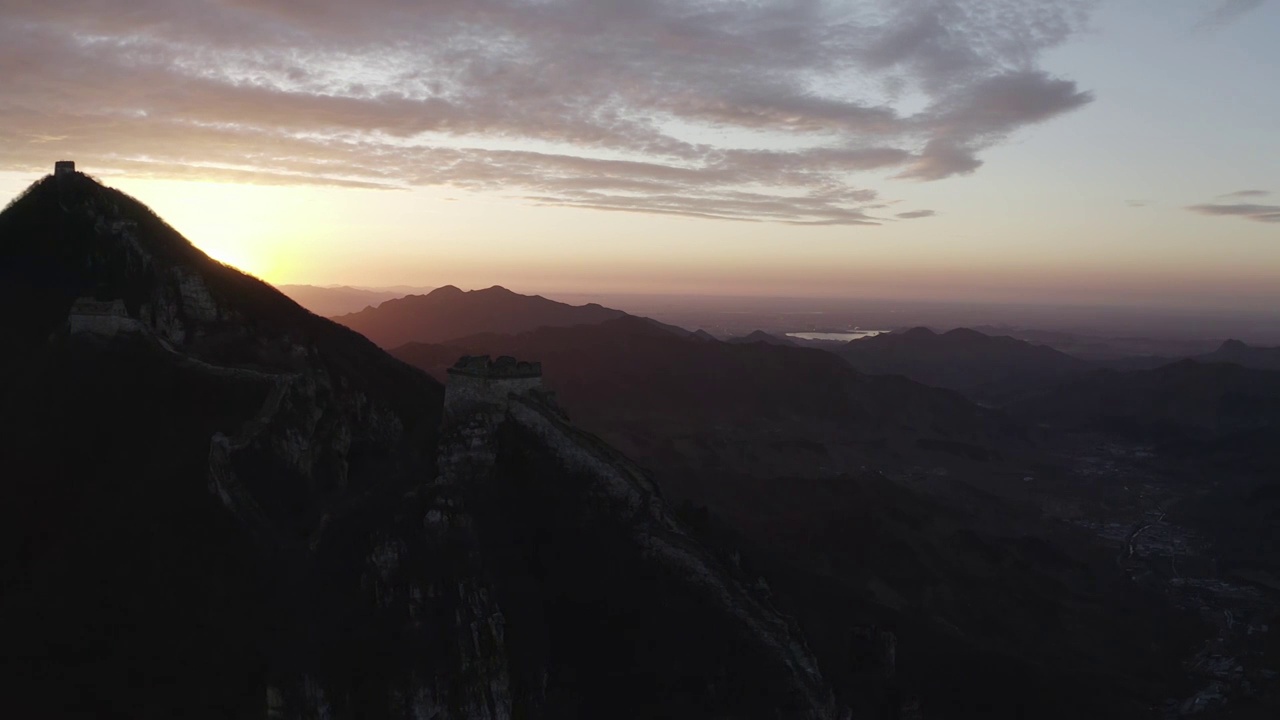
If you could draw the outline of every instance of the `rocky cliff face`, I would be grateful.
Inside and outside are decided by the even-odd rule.
[[[771,606],[768,596],[700,544],[678,522],[645,472],[596,438],[572,426],[548,393],[527,382],[513,391],[508,384],[454,374],[447,394],[440,458],[440,482],[458,489],[475,511],[476,529],[501,604],[509,609],[511,673],[519,701],[544,716],[679,717],[837,717],[833,699],[794,622]]]

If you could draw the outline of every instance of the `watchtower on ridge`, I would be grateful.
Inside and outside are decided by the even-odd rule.
[[[83,297],[75,300],[68,314],[67,326],[72,335],[88,334],[102,336],[112,336],[122,333],[143,331],[143,325],[128,314],[123,300],[119,299],[103,301],[88,297]]]
[[[513,357],[502,356],[492,360],[488,355],[478,356],[463,356],[448,371],[444,406],[446,417],[457,417],[486,409],[505,411],[509,397],[513,394],[521,395],[542,390],[542,363],[518,361]]]

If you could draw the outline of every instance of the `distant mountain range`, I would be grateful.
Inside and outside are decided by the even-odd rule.
[[[952,389],[978,399],[998,401],[1058,379],[1091,369],[1091,364],[1042,345],[1035,345],[1007,336],[994,337],[969,329],[961,328],[938,334],[922,326],[901,332],[889,333],[851,341],[838,348],[837,353],[859,371],[874,374],[900,374],[927,385]]]
[[[308,310],[323,317],[328,317],[356,312],[368,307],[375,307],[386,301],[414,294],[426,294],[433,288],[419,288],[404,286],[381,288],[359,288],[346,286],[278,285],[277,289]]]
[[[1205,352],[1202,346],[1192,352],[1186,352],[1179,354],[1151,355],[1145,354],[1093,360],[1095,367],[1124,371],[1154,369],[1188,359],[1203,363],[1229,363],[1255,369],[1270,370],[1280,370],[1280,348],[1252,346],[1238,340],[1228,339],[1211,351]]]
[[[1220,362],[1230,363],[1254,369],[1280,371],[1280,347],[1261,347],[1251,346],[1237,340],[1227,340],[1214,352],[1197,356],[1193,359],[1203,363]]]
[[[1132,361],[1142,358],[1170,358],[1177,359],[1205,353],[1213,349],[1215,342],[1199,339],[1097,336],[1074,332],[978,325],[972,328],[987,335],[998,336],[1006,335],[1038,345],[1046,345],[1075,357],[1092,362],[1107,363],[1114,361]]]
[[[740,344],[761,343],[773,345],[788,346],[796,346],[798,345],[784,336],[770,334],[763,331],[757,330],[747,335],[730,338],[725,341],[734,344]]]
[[[596,323],[620,317],[626,313],[596,305],[573,306],[536,296],[519,295],[499,286],[468,292],[446,285],[425,295],[411,296],[385,302],[380,306],[332,318],[337,322],[359,332],[384,348],[392,348],[412,342],[441,343],[474,334],[479,330],[500,333],[519,333],[545,326],[565,326]]]
[[[1280,436],[1280,372],[1243,367],[1232,363],[1183,360],[1149,370],[1124,371],[1102,370],[1078,375],[1046,391],[1010,404],[1010,411],[1030,421],[1070,428],[1114,429],[1165,446],[1171,453],[1240,452],[1239,461],[1251,463],[1280,459],[1280,446],[1274,439]]]
[[[563,327],[546,326],[519,334],[486,333],[457,339],[445,345],[407,344],[391,351],[395,356],[438,376],[460,354],[512,355],[542,359],[548,384],[556,390],[566,408],[593,428],[609,428],[644,415],[653,419],[644,426],[680,432],[704,432],[717,423],[732,422],[739,432],[748,427],[775,434],[780,423],[792,422],[796,426],[782,436],[821,442],[823,423],[830,424],[826,432],[844,435],[852,446],[925,438],[986,445],[1001,431],[999,417],[973,406],[956,395],[897,378],[863,376],[828,352],[761,343],[731,344],[694,335],[674,333],[643,318],[624,316],[598,323]]]
[[[1126,371],[1155,369],[1179,362],[1183,358],[1148,356],[1126,357],[1087,361],[1062,352],[1046,344],[1038,344],[1008,336],[994,336],[962,327],[939,334],[923,326],[852,341],[830,349],[859,370],[871,374],[899,374],[928,385],[956,390],[976,400],[999,405],[1050,389],[1074,377],[1102,368]],[[1200,363],[1229,363],[1253,369],[1280,370],[1280,348],[1253,347],[1237,340],[1227,340],[1214,352],[1198,354],[1190,358]]]
[[[902,377],[864,375],[830,352],[760,342],[730,343],[665,330],[642,318],[627,316],[595,324],[543,328],[518,334],[485,333],[457,339],[447,345],[414,343],[392,350],[396,356],[439,377],[460,353],[540,358],[547,383],[570,416],[652,471],[669,497],[752,557],[803,616],[822,663],[856,678],[855,668],[841,664],[843,629],[852,617],[896,616],[898,631],[913,638],[909,651],[932,685],[925,695],[963,715],[1016,716],[1018,705],[1053,695],[1061,717],[1096,715],[1103,706],[1125,717],[1125,701],[1096,686],[1089,700],[1059,686],[1061,656],[1043,652],[1049,647],[1093,657],[1089,666],[1122,667],[1133,661],[1151,669],[1164,666],[1147,655],[1167,618],[1147,613],[1142,623],[1115,623],[1094,638],[1060,631],[1063,627],[1113,624],[1114,607],[1139,602],[1114,572],[1111,558],[1094,556],[1077,538],[1063,546],[1043,519],[1020,521],[1018,513],[979,488],[994,474],[1022,476],[1016,457],[1035,452],[1020,427],[998,412],[980,408],[952,391],[927,387]],[[1003,589],[994,595],[1022,600],[962,606],[933,599],[926,587],[969,593],[999,577]],[[980,684],[1018,679],[996,699],[974,700],[967,687],[941,681],[961,674]],[[1046,625],[1037,607],[1075,619]],[[982,672],[956,663],[985,652]],[[1105,643],[1107,655],[1090,655]],[[1044,664],[1033,671],[1025,659]]]

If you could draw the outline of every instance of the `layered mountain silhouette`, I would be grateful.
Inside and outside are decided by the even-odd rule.
[[[1231,339],[1224,341],[1216,348],[1208,352],[1203,349],[1205,341],[1170,341],[1162,343],[1140,339],[1120,339],[1113,342],[1119,345],[1127,343],[1133,348],[1135,354],[1116,354],[1095,358],[1086,355],[1095,367],[1121,371],[1150,370],[1186,360],[1191,360],[1202,363],[1229,363],[1260,370],[1280,370],[1280,348],[1253,346],[1238,340]],[[1160,352],[1152,353],[1139,353],[1143,342]],[[1180,348],[1182,352],[1168,352]]]
[[[940,334],[922,326],[901,332],[889,333],[847,342],[837,353],[859,371],[874,374],[900,374],[924,384],[956,390],[979,400],[1002,400],[1061,378],[1091,369],[1091,364],[1042,345],[1036,345],[1007,336],[989,336],[974,330],[959,328]]]
[[[430,288],[389,288],[369,289],[344,286],[328,287],[310,285],[284,284],[277,286],[277,289],[313,313],[325,317],[329,317],[357,312],[369,307],[375,307],[386,301],[403,297],[410,294],[420,294],[430,292]]]
[[[738,344],[763,343],[765,344],[787,346],[795,346],[795,343],[784,337],[767,333],[763,331],[757,330],[747,335],[728,339],[727,342]]]
[[[0,298],[21,312],[4,332],[0,504],[0,633],[6,705],[46,716],[429,717],[838,717],[839,710],[798,629],[724,554],[711,551],[669,510],[656,484],[615,450],[571,425],[545,393],[487,394],[486,363],[474,391],[449,387],[390,357],[353,331],[315,316],[263,283],[209,259],[139,203],[80,174],[65,173],[37,182],[0,215]]]
[[[1193,359],[1203,363],[1221,362],[1230,363],[1253,369],[1280,371],[1280,347],[1262,347],[1252,346],[1237,340],[1227,340],[1214,352],[1197,356]]]
[[[932,389],[897,377],[872,377],[858,373],[832,355],[822,351],[760,343],[734,344],[671,333],[643,318],[628,316],[597,324],[544,328],[514,335],[489,333],[458,339],[447,345],[409,344],[393,350],[395,356],[440,377],[452,358],[461,353],[539,357],[544,363],[548,385],[556,391],[565,407],[592,428],[613,427],[641,416],[672,422],[666,426],[675,432],[733,420],[734,426],[775,434],[790,421],[795,429],[782,435],[797,440],[807,437],[817,445],[827,432],[845,438],[838,443],[851,448],[895,444],[913,445],[919,440],[955,443],[981,455],[994,445],[1008,443],[1018,432],[997,413],[978,408],[954,393]]]
[[[1273,440],[1280,431],[1280,373],[1220,362],[1204,363],[1184,359],[1152,370],[1122,371],[1103,370],[1080,375],[1048,391],[1012,403],[1010,411],[1031,421],[1073,429],[1085,428],[1114,430],[1161,445],[1170,452],[1195,455],[1231,454],[1237,462],[1273,464],[1280,459],[1280,450]]]
[[[464,291],[452,286],[444,286],[424,295],[410,296],[385,302],[377,307],[333,318],[338,322],[362,334],[384,348],[392,348],[411,342],[441,343],[478,332],[518,333],[546,326],[567,326],[596,323],[619,317],[626,313],[596,305],[574,306],[535,296],[519,295],[499,286],[473,291]]]
[[[664,331],[642,318],[626,317],[591,325],[543,328],[513,335],[487,333],[459,339],[448,345],[408,344],[392,354],[439,377],[463,353],[511,354],[542,359],[546,385],[573,419],[655,472],[669,498],[685,507],[686,517],[738,548],[796,612],[820,660],[851,705],[869,692],[858,682],[865,672],[849,652],[852,628],[889,622],[899,635],[904,678],[940,716],[1017,716],[1033,705],[1046,716],[1125,715],[1139,706],[1130,691],[1081,677],[1081,667],[1121,674],[1137,666],[1152,674],[1137,684],[1177,675],[1174,651],[1184,640],[1172,619],[1156,610],[1115,571],[1111,554],[1100,552],[1085,539],[1036,515],[1026,518],[983,487],[991,475],[1020,473],[1017,458],[1036,453],[1021,427],[999,412],[980,408],[953,391],[924,386],[900,376],[865,376],[828,351],[755,343],[724,343]],[[1143,622],[1116,619],[1117,606],[1143,616]],[[956,600],[940,602],[939,587]]]
[[[998,336],[1008,335],[1033,344],[1049,346],[1074,357],[1096,363],[1104,367],[1111,367],[1113,363],[1135,365],[1131,367],[1114,369],[1149,369],[1155,365],[1141,365],[1144,360],[1158,363],[1196,356],[1213,350],[1213,342],[1204,340],[1172,337],[1109,336],[1080,334],[1075,332],[998,326],[977,325],[971,328],[987,335]]]

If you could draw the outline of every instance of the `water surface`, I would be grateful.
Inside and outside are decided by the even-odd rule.
[[[889,332],[885,330],[853,330],[855,331],[837,332],[802,332],[786,333],[786,336],[799,339],[806,340],[838,341],[844,342],[872,337]]]

